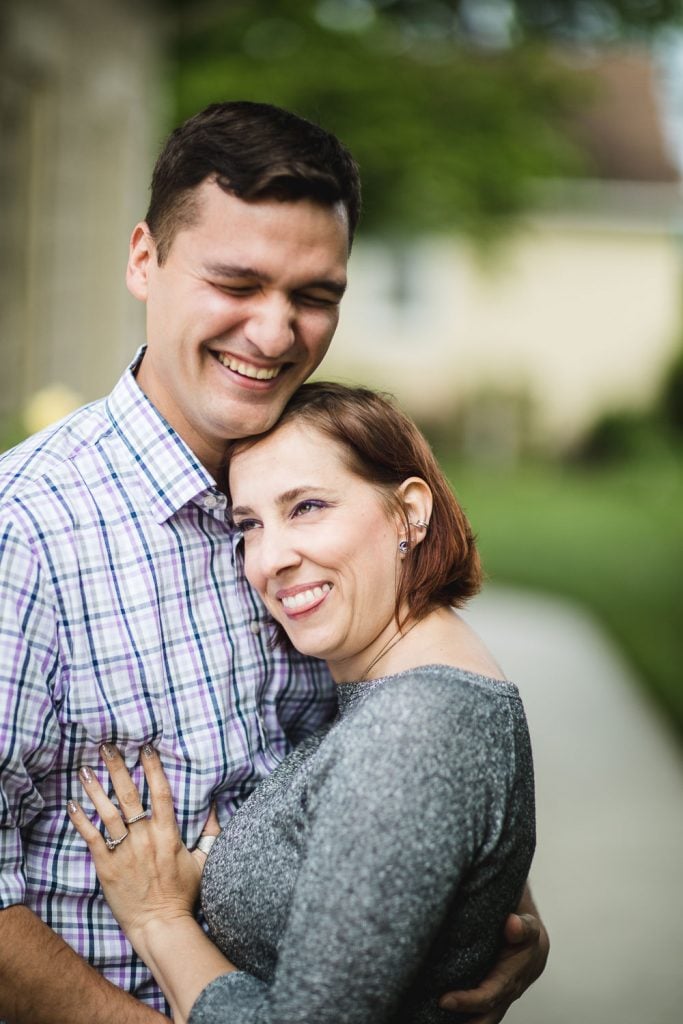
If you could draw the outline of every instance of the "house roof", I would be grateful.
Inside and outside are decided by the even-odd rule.
[[[570,66],[579,74],[588,91],[588,98],[583,110],[572,119],[569,130],[587,156],[588,164],[587,173],[595,177],[620,181],[667,183],[680,182],[681,175],[670,152],[665,134],[656,73],[652,60],[646,52],[635,49],[615,49],[597,53],[591,57],[574,57],[569,59]]]

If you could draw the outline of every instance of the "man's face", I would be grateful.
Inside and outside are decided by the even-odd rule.
[[[132,236],[127,278],[129,290],[147,304],[147,350],[136,377],[143,391],[209,470],[216,473],[222,463],[225,441],[262,432],[275,422],[291,394],[316,368],[326,352],[338,322],[339,303],[345,287],[348,252],[348,225],[344,206],[326,207],[307,200],[246,202],[224,192],[213,180],[207,180],[197,188],[198,215],[195,223],[176,232],[164,265],[158,265],[155,245],[145,224],[138,224]]]

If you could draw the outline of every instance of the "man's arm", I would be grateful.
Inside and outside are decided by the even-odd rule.
[[[139,1024],[157,1024],[166,1018],[108,982],[73,951],[65,942],[26,907],[17,905],[0,911],[0,1008],[0,1018],[14,1024]]]
[[[550,945],[548,933],[539,915],[527,882],[516,913],[509,916],[505,926],[505,943],[498,961],[485,979],[476,989],[449,993],[442,998],[440,1004],[443,1009],[479,1015],[472,1020],[471,1024],[499,1024],[512,1003],[522,995],[544,970],[549,953]]]
[[[33,773],[45,775],[54,768],[61,738],[59,723],[47,697],[49,680],[57,677],[58,640],[56,620],[56,602],[32,546],[22,532],[17,509],[0,516],[0,736],[0,909],[0,979],[0,1019],[17,1024],[118,1024],[159,1021],[165,1019],[101,977],[23,903],[25,887],[21,833],[43,810],[43,798],[34,781]]]

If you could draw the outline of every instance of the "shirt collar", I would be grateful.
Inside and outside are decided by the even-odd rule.
[[[134,374],[144,351],[142,347],[106,400],[105,407],[113,428],[126,446],[139,471],[142,486],[149,498],[148,508],[156,522],[162,523],[189,502],[195,500],[202,508],[224,510],[226,504],[225,497],[218,490],[214,479],[138,386]]]

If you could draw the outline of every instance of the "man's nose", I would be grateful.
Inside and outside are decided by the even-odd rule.
[[[261,354],[270,358],[276,358],[287,352],[294,342],[294,329],[295,311],[293,305],[286,297],[272,295],[259,298],[247,321],[245,332],[247,340],[255,346]]]

